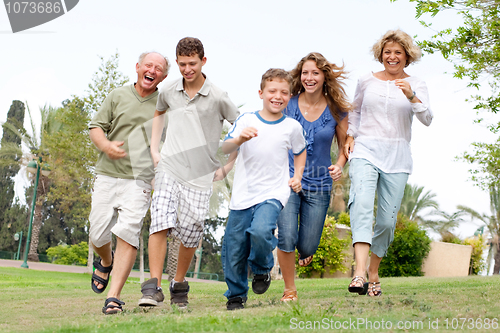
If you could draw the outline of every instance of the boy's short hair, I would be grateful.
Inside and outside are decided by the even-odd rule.
[[[202,43],[199,39],[191,37],[185,37],[178,42],[176,49],[176,57],[183,56],[193,56],[197,54],[201,60],[204,58],[204,48]]]
[[[274,79],[278,79],[285,80],[289,85],[291,89],[292,82],[292,78],[289,72],[283,69],[275,68],[271,68],[264,73],[262,77],[261,84],[260,86],[261,90],[264,90],[266,82],[268,81],[272,81]]]

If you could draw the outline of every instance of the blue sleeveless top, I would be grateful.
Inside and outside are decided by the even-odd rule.
[[[284,113],[289,117],[297,120],[303,127],[305,134],[307,155],[305,169],[303,174],[302,183],[303,189],[311,191],[331,191],[332,187],[332,180],[329,173],[328,167],[332,165],[330,151],[337,123],[333,117],[328,106],[317,120],[310,122],[305,119],[300,111],[298,104],[298,95],[291,98]],[[289,158],[290,178],[294,173],[294,154],[289,150]]]

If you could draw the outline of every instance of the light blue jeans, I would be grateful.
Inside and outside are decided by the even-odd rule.
[[[409,174],[407,173],[385,173],[368,161],[364,159],[355,158],[350,161],[350,167],[349,171],[351,182],[350,194],[348,206],[350,210],[350,216],[353,244],[360,242],[371,244],[371,252],[380,257],[384,257],[390,244],[392,243],[394,236],[394,231],[398,214]],[[378,201],[376,221],[372,232],[375,191],[378,193]]]
[[[278,242],[274,234],[277,224],[277,219],[283,207],[280,201],[274,199],[270,199],[263,202],[243,210],[232,210],[230,211],[223,241],[221,259],[223,267],[225,279],[228,289],[224,295],[229,299],[237,297],[247,297],[248,288],[248,265],[250,265],[251,269],[254,274],[264,274],[269,272],[274,266],[274,258],[272,253]]]

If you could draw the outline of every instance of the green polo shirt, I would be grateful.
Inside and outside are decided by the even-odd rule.
[[[102,129],[110,141],[124,141],[122,148],[127,153],[126,157],[116,160],[111,160],[104,152],[100,153],[96,167],[96,173],[116,178],[131,179],[138,179],[150,182],[154,177],[153,162],[150,153],[149,145],[152,128],[152,121],[156,107],[158,90],[143,98],[137,92],[133,84],[115,89],[108,95],[89,125],[90,129],[98,127]]]

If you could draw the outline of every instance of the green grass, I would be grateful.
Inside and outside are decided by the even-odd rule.
[[[129,279],[122,292],[122,300],[126,302],[124,314],[105,316],[101,312],[105,296],[94,294],[90,288],[90,275],[36,271],[17,268],[0,268],[0,332],[214,332],[278,332],[301,331],[301,327],[311,331],[360,332],[429,332],[452,331],[487,332],[500,331],[500,328],[478,328],[488,320],[500,320],[500,306],[499,295],[500,277],[430,278],[382,278],[383,296],[378,298],[354,295],[347,292],[348,279],[311,279],[297,280],[300,301],[292,304],[279,304],[284,282],[274,280],[270,289],[263,295],[255,295],[250,291],[247,309],[229,312],[225,308],[225,283],[191,283],[189,312],[180,312],[166,304],[158,308],[144,309],[137,306],[140,290],[138,279]],[[401,330],[396,326],[401,320],[408,328]],[[438,321],[438,329],[429,328],[429,323]],[[368,328],[362,321],[372,321],[372,329]],[[387,321],[392,322],[392,329],[388,329]],[[342,324],[349,329],[337,329]],[[460,318],[467,318],[463,326]],[[385,326],[376,329],[383,321]]]

